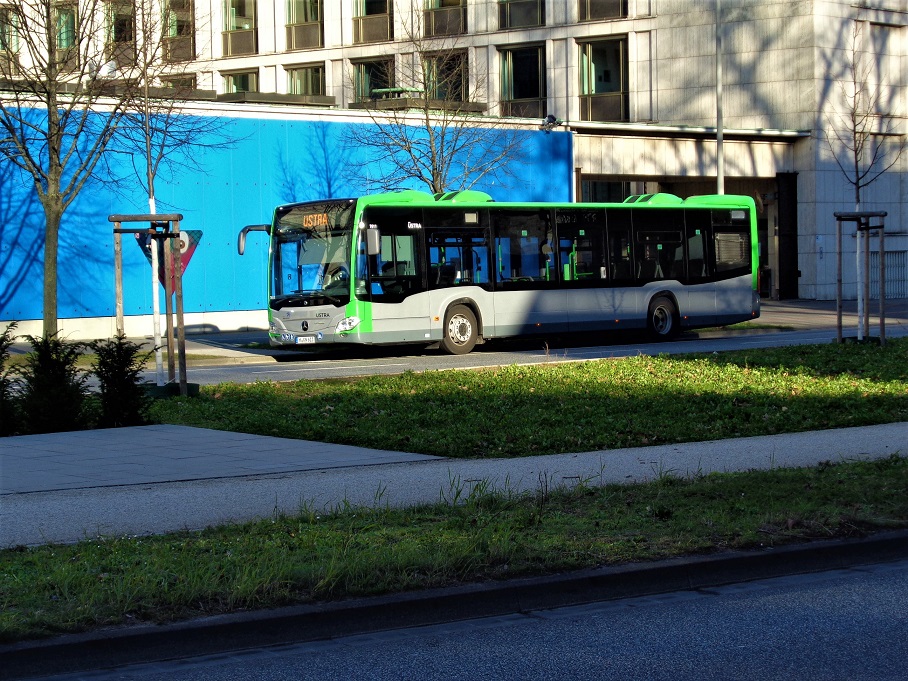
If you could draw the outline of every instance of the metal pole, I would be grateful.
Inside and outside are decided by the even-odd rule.
[[[122,224],[115,221],[114,226],[115,283],[116,315],[116,330],[118,335],[124,335],[124,314],[123,291],[123,275],[122,252],[122,236],[119,230]]]
[[[865,225],[865,229],[863,234],[864,246],[864,292],[865,310],[863,322],[864,328],[863,330],[865,338],[870,338],[870,327],[871,291],[870,283],[871,279],[870,266],[870,218],[868,218]]]
[[[860,217],[856,222],[856,286],[857,308],[857,341],[863,340],[863,325],[862,321],[864,316],[863,283],[863,260],[861,252],[862,241]]]
[[[176,379],[175,362],[174,333],[173,324],[173,277],[172,239],[170,239],[169,226],[163,237],[166,247],[164,251],[165,287],[165,296],[166,326],[168,357],[168,382],[172,382]]]
[[[717,118],[716,147],[717,179],[717,194],[724,195],[724,161],[723,138],[723,108],[722,104],[723,92],[722,51],[721,12],[721,0],[716,0],[716,96]]]
[[[159,290],[160,286],[159,275],[160,250],[161,242],[155,238],[156,230],[154,226],[149,229],[150,240],[151,264],[151,279],[153,307],[152,315],[153,321],[154,348],[156,372],[156,385],[161,386],[165,385],[161,341],[160,312],[160,295]]]
[[[179,367],[179,383],[181,396],[187,396],[188,392],[186,373],[185,330],[183,311],[182,262],[182,241],[179,221],[174,226],[176,237],[176,247],[174,251],[174,270],[177,324],[178,355]]]
[[[884,237],[885,229],[884,220],[881,218],[879,241],[879,257],[880,261],[879,272],[879,301],[880,345],[885,346],[885,294],[886,290],[885,285],[885,252]]]
[[[841,219],[837,219],[836,240],[836,263],[837,267],[836,282],[836,299],[837,321],[837,342],[842,344],[842,322],[843,302],[842,304],[843,291],[842,272],[843,268],[842,245],[843,240],[842,235],[842,223]]]

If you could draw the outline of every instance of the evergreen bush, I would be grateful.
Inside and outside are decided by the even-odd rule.
[[[18,323],[14,321],[8,324],[6,328],[0,336],[0,436],[8,436],[19,432],[19,412],[15,393],[16,381],[12,368],[7,366],[10,355],[9,348],[17,337],[14,333]]]
[[[146,362],[151,355],[151,351],[141,354],[142,346],[126,339],[125,335],[119,334],[113,339],[94,341],[88,345],[96,355],[91,369],[99,382],[100,413],[98,419],[98,427],[117,427],[141,425],[146,424],[146,415],[151,399],[140,376]]]
[[[77,368],[77,362],[86,344],[58,338],[56,334],[41,337],[25,336],[33,348],[26,358],[24,366],[18,369],[19,389],[18,403],[24,432],[31,434],[80,430],[90,426],[86,422],[87,374]]]

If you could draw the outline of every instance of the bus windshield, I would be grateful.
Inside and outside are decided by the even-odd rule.
[[[355,201],[336,201],[303,204],[278,208],[273,233],[273,258],[272,295],[275,309],[303,298],[324,297],[337,304],[349,300],[349,269]]]

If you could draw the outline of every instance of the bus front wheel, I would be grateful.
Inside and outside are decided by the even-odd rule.
[[[441,345],[443,349],[449,353],[458,355],[469,353],[477,343],[478,335],[478,327],[476,317],[468,307],[462,305],[458,305],[451,308],[447,315]]]
[[[660,296],[654,299],[650,304],[647,320],[648,329],[652,337],[658,340],[666,340],[671,339],[677,336],[680,330],[680,322],[678,318],[678,313],[675,305],[669,298]]]

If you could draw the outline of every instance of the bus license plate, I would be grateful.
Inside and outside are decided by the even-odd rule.
[[[315,336],[297,336],[295,340],[295,344],[312,344],[316,342]]]

